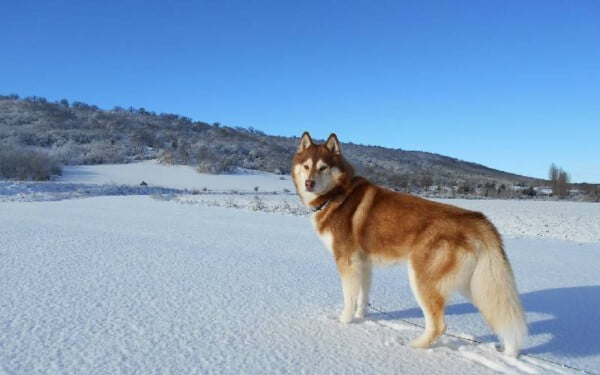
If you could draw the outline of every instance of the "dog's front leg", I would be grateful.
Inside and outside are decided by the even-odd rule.
[[[340,318],[340,322],[345,324],[352,322],[357,306],[357,300],[361,285],[361,268],[359,262],[348,257],[344,257],[337,260],[337,265],[341,280],[344,300],[344,308]]]
[[[363,260],[360,273],[360,287],[357,299],[357,307],[355,317],[361,319],[365,317],[368,304],[369,297],[368,297],[371,284],[371,272],[372,274],[371,265],[367,262]]]

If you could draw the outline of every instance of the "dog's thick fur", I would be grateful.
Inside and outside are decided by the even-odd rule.
[[[337,137],[333,133],[323,145],[314,144],[309,134],[305,131],[293,161],[293,178],[298,194],[305,204],[315,210],[312,219],[316,231],[335,259],[342,283],[344,308],[339,321],[346,323],[365,316],[370,286],[372,266],[392,264],[401,261],[407,261],[411,288],[425,316],[425,332],[411,344],[419,348],[430,346],[445,330],[444,310],[447,299],[455,291],[461,292],[476,305],[490,326],[503,340],[506,354],[516,356],[527,333],[527,326],[511,268],[503,248],[501,237],[494,226],[483,214],[401,193],[394,192],[375,185],[363,178],[354,175],[353,169],[342,155]]]

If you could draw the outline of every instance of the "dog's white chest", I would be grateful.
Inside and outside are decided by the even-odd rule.
[[[316,213],[312,215],[311,220],[313,226],[319,237],[329,252],[333,255],[333,236],[331,232],[327,231],[319,232],[317,228],[318,228],[316,220]]]

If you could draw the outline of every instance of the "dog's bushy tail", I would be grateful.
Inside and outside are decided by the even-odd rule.
[[[522,345],[527,335],[527,326],[521,302],[516,287],[512,270],[506,257],[500,237],[494,227],[492,233],[487,239],[486,244],[479,249],[477,262],[470,281],[470,290],[473,303],[477,306],[488,323],[503,341],[506,355],[517,356]]]

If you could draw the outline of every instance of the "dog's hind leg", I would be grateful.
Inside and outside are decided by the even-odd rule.
[[[369,299],[368,297],[371,285],[371,276],[372,272],[370,263],[366,261],[361,262],[360,283],[360,288],[358,294],[357,307],[355,315],[356,318],[363,318],[365,317]]]
[[[409,261],[408,270],[409,268],[409,277],[411,288],[416,299],[423,312],[425,319],[425,330],[421,336],[411,342],[411,346],[417,348],[425,348],[430,346],[446,329],[446,325],[444,321],[444,311],[446,299],[438,289],[436,284],[425,278],[419,278],[416,274],[412,266]]]

